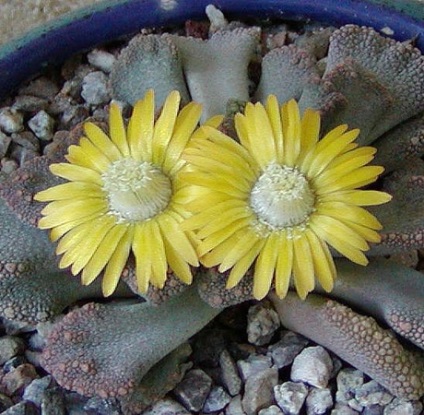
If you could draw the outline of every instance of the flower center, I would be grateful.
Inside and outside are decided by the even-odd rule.
[[[172,195],[172,187],[170,179],[158,168],[149,162],[139,162],[129,158],[124,158],[114,162],[102,176],[104,184],[103,189],[107,193],[109,204],[109,212],[117,217],[119,222],[126,222],[143,221],[153,217],[164,210],[168,205]]]
[[[250,203],[251,207],[258,217],[259,221],[267,225],[273,229],[281,229],[303,224],[314,210],[315,197],[304,175],[295,168],[274,164],[270,164],[264,170],[262,174],[253,186],[250,197]]]

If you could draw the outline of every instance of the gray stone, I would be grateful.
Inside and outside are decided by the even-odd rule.
[[[13,401],[7,396],[2,393],[0,393],[0,413],[13,406]]]
[[[23,114],[12,108],[6,107],[1,109],[0,110],[0,129],[6,133],[15,133],[24,130],[23,121]]]
[[[0,365],[2,365],[15,356],[23,353],[25,346],[23,341],[21,338],[13,336],[4,336],[0,338]]]
[[[270,407],[263,409],[259,411],[258,415],[284,415],[284,414],[279,407],[275,405],[271,405]]]
[[[49,99],[53,99],[55,95],[59,92],[59,88],[57,84],[49,78],[45,77],[39,77],[28,84],[19,90],[19,95],[30,95],[42,98]]]
[[[38,97],[31,95],[20,95],[15,98],[12,108],[25,112],[35,112],[47,108],[49,104],[48,100],[45,98]]]
[[[312,388],[309,393],[306,399],[306,403],[307,415],[319,415],[326,414],[329,409],[333,406],[333,400],[332,395],[330,389],[326,388],[320,389]]]
[[[210,413],[222,410],[228,405],[231,400],[231,398],[222,386],[213,386],[207,398],[203,407],[203,413]]]
[[[336,379],[337,383],[336,402],[346,403],[353,399],[354,399],[356,390],[363,385],[364,381],[364,375],[361,371],[354,369],[347,368],[340,370]]]
[[[278,370],[275,368],[270,368],[261,371],[258,373],[250,375],[247,379],[245,385],[245,390],[242,402],[242,406],[247,415],[256,415],[259,410],[269,407],[273,402],[273,390],[278,382]]]
[[[361,412],[356,411],[347,405],[346,404],[338,403],[337,403],[335,407],[330,413],[330,415],[356,415],[360,413]]]
[[[383,415],[420,415],[424,413],[423,408],[423,404],[419,401],[408,401],[394,397],[393,401],[388,404],[384,409]]]
[[[111,98],[110,92],[108,86],[108,78],[103,72],[99,71],[95,71],[88,74],[83,79],[81,95],[86,102],[91,105],[96,105],[105,104],[109,102]]]
[[[294,382],[298,381],[307,383],[318,388],[323,388],[327,387],[333,368],[332,359],[326,350],[320,346],[313,347],[309,347],[305,349],[294,359],[291,371],[291,378]]]
[[[242,396],[238,395],[234,397],[233,397],[228,405],[225,409],[225,414],[228,415],[245,415],[247,414],[243,411],[241,397]]]
[[[41,404],[41,415],[67,415],[65,401],[62,391],[58,388],[53,388],[55,389],[46,390],[43,396]],[[99,415],[102,413],[98,411]]]
[[[115,56],[107,51],[98,49],[94,49],[89,53],[87,55],[88,62],[96,68],[101,70],[106,73],[110,73],[114,64],[116,60]]]
[[[30,364],[26,363],[19,366],[15,369],[7,373],[2,377],[1,382],[2,389],[10,396],[16,394],[20,394],[34,379],[38,378],[38,374],[36,373],[35,368]]]
[[[355,398],[360,405],[364,407],[374,405],[378,405],[385,406],[393,400],[393,395],[391,394],[383,387],[375,381],[371,379],[371,381],[364,384],[355,390]]]
[[[220,362],[222,382],[231,396],[239,394],[242,386],[242,382],[238,373],[237,366],[235,362],[230,354],[226,349],[220,355],[219,364]]]
[[[54,120],[45,110],[41,110],[33,117],[28,121],[28,126],[40,140],[49,141],[53,138],[54,128]]]
[[[168,398],[169,399],[164,399],[159,401],[155,404],[148,410],[144,412],[143,411],[143,415],[189,415],[190,413],[181,405],[173,400]]]
[[[119,409],[119,404],[117,400],[113,398],[108,399],[104,399],[99,397],[93,397],[86,402],[84,406],[84,410],[89,411],[89,413],[93,412],[100,415],[119,415],[122,413]]]
[[[3,373],[7,373],[13,370],[14,370],[19,366],[23,364],[28,362],[25,356],[23,355],[19,355],[10,359],[6,362],[4,363],[3,368]]]
[[[267,355],[271,357],[273,361],[274,365],[280,369],[290,365],[293,361],[296,356],[304,349],[308,342],[304,337],[292,332],[286,331],[282,336],[281,340],[274,344],[268,347]]]
[[[7,135],[0,131],[0,158],[3,158],[6,154],[9,148],[9,146],[11,142],[11,137]]]
[[[26,387],[23,395],[23,399],[27,400],[32,402],[38,406],[42,406],[41,405],[43,398],[44,392],[50,387],[55,384],[53,378],[49,375],[42,378],[35,379]]]
[[[275,399],[279,407],[283,410],[285,414],[292,415],[298,415],[303,406],[305,401],[308,394],[308,388],[303,383],[291,382],[289,381],[274,387],[274,393]]]
[[[34,151],[39,153],[40,147],[40,142],[37,138],[32,132],[28,131],[24,131],[20,133],[13,133],[11,136],[13,142],[18,144],[23,147]]]
[[[39,412],[33,403],[23,401],[9,408],[3,412],[2,411],[2,415],[38,415]]]
[[[364,415],[383,415],[384,413],[384,407],[383,407],[379,405],[371,405],[371,406],[364,408],[361,414]],[[392,415],[394,415],[393,413]]]
[[[9,159],[5,158],[4,157],[1,161],[1,172],[7,174],[9,174],[16,170],[19,166],[16,160]]]
[[[185,377],[183,379],[174,390],[174,393],[178,400],[183,404],[185,408],[191,411],[199,412],[202,408],[211,390],[212,380],[203,370],[197,369],[193,369],[186,373]]]
[[[280,321],[277,313],[272,309],[267,307],[262,302],[249,308],[247,329],[248,339],[249,343],[256,345],[264,345],[268,343],[280,326]]]
[[[245,360],[241,360],[237,361],[237,366],[240,372],[242,378],[245,382],[251,375],[254,375],[260,372],[268,369],[272,367],[272,360],[269,356],[257,355],[251,355]]]

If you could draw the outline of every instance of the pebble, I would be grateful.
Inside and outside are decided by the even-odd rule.
[[[258,355],[252,354],[245,360],[241,360],[237,361],[237,366],[240,372],[242,379],[245,381],[251,376],[268,369],[272,367],[272,359],[268,356]]]
[[[230,354],[227,350],[223,350],[220,356],[220,360],[219,360],[221,371],[221,378],[224,385],[231,396],[234,396],[240,393],[242,386],[242,382],[238,373],[237,366],[234,360]]]
[[[13,142],[18,144],[23,147],[33,151],[35,152],[39,152],[40,148],[40,143],[36,136],[30,131],[22,131],[24,132],[17,133],[13,133],[11,136]]]
[[[241,397],[242,396],[238,395],[234,397],[233,397],[229,403],[225,410],[225,414],[228,415],[246,415],[242,407]]]
[[[423,404],[419,401],[407,401],[398,398],[394,398],[391,403],[386,406],[383,413],[385,415],[422,415],[424,412]]]
[[[9,134],[19,132],[24,129],[23,120],[23,114],[15,109],[7,107],[0,109],[0,129],[4,132]]]
[[[174,390],[174,393],[180,403],[181,402],[184,406],[184,407],[190,411],[199,412],[202,408],[210,392],[212,384],[212,379],[202,370],[198,369],[194,369],[187,372],[183,379]]]
[[[203,407],[203,413],[210,413],[222,410],[228,405],[231,400],[230,395],[225,391],[223,387],[219,386],[214,386],[211,390],[207,398]]]
[[[252,344],[260,346],[263,345],[268,344],[274,335],[276,331],[280,326],[280,321],[277,313],[272,309],[268,307],[264,303],[260,303],[249,308],[248,315],[248,322],[247,327],[248,341]]]
[[[323,388],[327,387],[333,368],[332,360],[328,352],[322,346],[317,346],[313,347],[309,347],[305,349],[294,359],[291,371],[291,378],[294,382],[299,381],[307,383],[318,388]]]
[[[263,409],[259,411],[258,415],[284,415],[284,414],[279,407],[275,405],[271,405],[270,407]]]
[[[13,406],[13,401],[7,396],[2,393],[0,393],[0,413]]]
[[[347,405],[339,403],[336,403],[335,407],[334,408],[330,413],[330,415],[356,415],[361,413],[353,409]]]
[[[329,409],[333,406],[333,400],[331,390],[327,388],[318,389],[313,387],[309,392],[306,399],[306,403],[307,415],[321,415],[326,414]]]
[[[95,49],[86,55],[89,63],[98,69],[99,69],[106,73],[110,73],[114,64],[116,60],[114,55],[106,51],[98,49]]]
[[[1,172],[7,174],[7,175],[11,173],[17,169],[19,165],[18,165],[17,161],[10,159],[6,158],[2,158],[1,161]]]
[[[13,357],[4,363],[3,368],[3,373],[7,373],[11,371],[16,369],[19,366],[23,364],[28,362],[25,356],[23,355],[19,355],[14,357]]]
[[[27,400],[32,402],[39,407],[41,405],[45,391],[52,386],[56,384],[52,377],[48,374],[47,376],[33,380],[26,388],[23,395],[23,399]]]
[[[9,148],[9,146],[11,142],[11,137],[0,131],[0,158],[3,158],[6,154]]]
[[[92,397],[86,402],[84,406],[84,410],[88,411],[89,413],[93,412],[100,415],[119,415],[120,413],[119,408],[119,404],[117,400],[113,398],[109,399],[105,399],[98,397]]]
[[[292,332],[285,331],[282,336],[281,340],[276,343],[272,344],[268,349],[267,355],[271,357],[273,362],[276,367],[280,369],[290,365],[294,359],[304,348],[308,344],[308,340],[304,338],[304,337]]]
[[[23,353],[25,346],[23,341],[21,338],[13,336],[5,336],[0,338],[0,365],[4,364],[9,360],[19,354]]]
[[[33,117],[28,121],[28,126],[39,139],[45,141],[49,141],[53,138],[54,132],[54,120],[45,110],[41,110]]]
[[[279,407],[283,410],[285,414],[292,415],[298,415],[300,411],[303,406],[305,401],[308,394],[308,388],[302,383],[293,382],[289,381],[274,387],[274,393],[275,399]]]
[[[9,396],[21,393],[33,380],[39,377],[35,369],[31,364],[26,363],[19,366],[15,369],[9,372],[4,375],[1,381],[1,386],[5,393]]]
[[[111,98],[110,92],[108,86],[108,78],[103,72],[99,71],[95,71],[87,74],[83,79],[81,95],[86,102],[91,105],[96,105],[105,104],[109,102]]]
[[[64,397],[62,391],[58,388],[46,390],[43,397],[41,404],[41,409],[42,415],[67,415]],[[101,414],[99,411],[99,415]]]
[[[190,415],[190,413],[181,405],[177,402],[173,400],[168,398],[169,399],[163,399],[157,402],[148,410],[142,413],[144,415]]]
[[[361,415],[384,415],[384,407],[383,407],[379,405],[371,405],[371,406],[364,408],[362,412],[361,411]]]
[[[25,112],[33,112],[37,111],[41,109],[47,109],[49,103],[48,99],[31,95],[20,95],[16,97],[16,98],[12,108]]]
[[[360,405],[364,407],[375,405],[386,405],[393,400],[393,396],[383,387],[375,381],[371,379],[371,381],[364,384],[357,388],[355,392],[355,398]]]
[[[354,369],[348,368],[340,370],[336,378],[337,387],[336,398],[336,402],[346,403],[355,398],[355,391],[364,384],[364,375],[361,371]]]
[[[49,78],[45,77],[39,77],[32,81],[27,85],[23,87],[19,90],[19,95],[30,95],[41,98],[52,100],[57,93],[59,92],[59,88],[57,84]]]
[[[242,406],[247,415],[256,415],[259,410],[270,406],[273,402],[273,390],[278,382],[278,370],[275,368],[269,368],[249,376],[246,381],[244,395],[242,399]]]
[[[36,407],[32,403],[23,401],[11,407],[2,413],[2,415],[37,415],[40,413],[39,412]]]

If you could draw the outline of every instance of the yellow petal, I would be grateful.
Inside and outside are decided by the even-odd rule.
[[[150,241],[151,245],[152,259],[152,284],[159,288],[163,288],[164,285],[167,278],[167,274],[168,266],[166,256],[165,247],[162,235],[159,226],[156,221],[150,221],[145,225],[147,225],[148,237]]]
[[[152,140],[154,128],[154,115],[155,110],[154,97],[154,92],[150,88],[142,100],[140,100],[135,104],[128,128],[128,133],[131,155],[135,160],[142,161],[140,160],[148,161],[152,161]]]
[[[82,271],[81,279],[82,285],[88,285],[93,282],[111,259],[121,240],[127,231],[127,226],[123,225],[116,225],[112,227],[99,244],[96,250]]]
[[[123,156],[129,156],[130,152],[127,140],[125,127],[120,108],[115,102],[112,102],[110,106],[109,113],[109,131],[110,137],[112,141],[120,151]]]
[[[293,261],[293,240],[287,238],[286,232],[280,232],[278,253],[278,257],[276,265],[275,280],[275,287],[276,293],[279,298],[284,298],[287,294],[292,273]]]
[[[172,91],[165,100],[161,113],[155,124],[153,138],[153,147],[152,162],[159,166],[163,165],[166,149],[171,139],[173,132],[177,115],[178,113],[180,101],[180,95],[178,91]]]
[[[99,150],[103,152],[108,159],[112,162],[117,160],[123,156],[116,146],[102,129],[95,124],[87,121],[84,125],[84,130],[87,136],[90,140]]]
[[[269,292],[275,271],[278,254],[278,237],[277,233],[271,233],[271,234],[266,241],[256,261],[254,275],[253,296],[254,294],[255,299],[260,300],[264,298]]]
[[[103,295],[106,297],[110,296],[115,290],[117,286],[125,266],[127,264],[132,242],[133,238],[133,227],[129,226],[125,234],[121,239],[110,259],[105,269],[102,281],[102,287]]]
[[[105,194],[97,184],[86,182],[70,182],[54,186],[38,193],[34,197],[35,200],[43,202],[57,200],[62,200],[80,198],[86,196],[90,198],[105,197]]]
[[[373,206],[383,204],[389,202],[393,197],[387,193],[378,191],[368,190],[347,190],[327,194],[320,196],[320,201],[327,202],[338,201],[355,205],[362,206]]]
[[[68,149],[68,153],[65,157],[69,163],[74,164],[94,170],[100,173],[100,174],[107,170],[110,164],[108,160],[105,156],[98,157],[99,153],[97,149],[89,142],[89,140],[84,137],[80,140],[81,146],[71,145]]]
[[[98,213],[94,213],[94,214],[81,218],[76,219],[72,221],[70,221],[66,223],[53,228],[50,233],[50,238],[52,242],[55,242],[69,231],[75,227],[81,224],[85,223],[89,223],[91,222],[98,217]]]
[[[177,277],[183,282],[187,284],[191,284],[193,277],[190,266],[189,265],[166,239],[164,239],[164,243],[167,260],[170,267]]]
[[[308,293],[314,289],[315,282],[314,279],[314,267],[311,248],[305,234],[298,237],[295,236],[293,240],[293,270],[294,284],[298,294],[301,299],[305,299]]]
[[[80,181],[94,183],[102,187],[103,183],[100,174],[96,171],[92,169],[66,163],[56,163],[49,166],[50,171],[55,175],[63,178],[70,181]]]
[[[132,249],[135,259],[135,270],[137,282],[138,289],[142,294],[146,294],[148,290],[152,271],[151,264],[152,259],[151,254],[150,247],[150,243],[147,238],[147,234],[145,230],[146,221],[141,223],[137,223],[134,228],[134,237],[132,245]]]
[[[283,162],[284,146],[282,124],[280,109],[277,99],[275,95],[269,95],[267,99],[265,107],[268,115],[274,138],[274,143],[276,155],[276,159],[277,163],[282,164]]]
[[[284,147],[283,162],[286,166],[293,167],[299,155],[301,147],[301,124],[299,108],[296,101],[292,99],[282,106],[281,110],[281,114],[283,126]]]

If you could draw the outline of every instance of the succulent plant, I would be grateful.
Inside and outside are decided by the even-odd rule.
[[[250,267],[257,255],[245,263],[231,288],[227,286],[229,267],[216,268],[218,256],[204,262],[211,268],[194,268],[198,263],[189,254],[199,242],[190,229],[199,229],[196,216],[176,231],[186,247],[178,258],[177,242],[149,222],[148,231],[141,239],[147,250],[125,241],[125,256],[114,262],[118,274],[112,275],[105,262],[94,264],[82,281],[89,284],[99,273],[107,274],[103,292],[112,296],[107,303],[90,302],[69,312],[48,330],[42,364],[63,386],[88,396],[117,397],[129,413],[141,410],[150,392],[155,400],[166,388],[148,385],[149,374],[162,372],[166,386],[187,350],[162,360],[226,307],[278,290],[270,297],[284,325],[324,345],[383,384],[396,396],[416,400],[424,394],[424,339],[424,279],[419,272],[390,262],[381,255],[424,247],[424,168],[423,164],[424,58],[411,44],[402,44],[379,34],[372,29],[350,25],[334,30],[328,40],[328,54],[323,60],[313,36],[306,41],[258,53],[260,29],[229,23],[216,11],[209,10],[213,32],[208,40],[191,39],[174,35],[140,35],[123,50],[111,75],[114,98],[134,104],[153,88],[167,116],[158,119],[157,149],[149,154],[175,181],[179,201],[202,208],[203,189],[194,197],[179,181],[196,173],[192,168],[184,173],[184,162],[201,166],[195,147],[184,150],[191,133],[194,144],[216,137],[215,143],[237,150],[231,157],[249,174],[244,150],[227,136],[247,128],[245,118],[249,112],[279,111],[276,101],[298,100],[300,111],[294,101],[282,113],[287,121],[287,111],[315,119],[310,137],[318,135],[317,119],[321,119],[321,137],[328,135],[347,140],[340,154],[346,164],[353,153],[366,159],[357,169],[367,163],[374,153],[367,147],[355,151],[356,132],[344,134],[347,127],[361,130],[358,142],[378,148],[376,161],[387,169],[376,190],[366,190],[374,199],[361,205],[377,205],[389,199],[383,192],[391,193],[393,200],[382,206],[372,206],[372,212],[382,224],[381,243],[374,232],[380,228],[369,213],[360,212],[366,225],[355,226],[364,239],[372,242],[367,268],[336,257],[337,279],[328,247],[309,236],[309,244],[321,247],[317,287],[311,282],[314,272],[307,272],[307,285],[298,278],[293,285],[305,300],[299,300],[291,291],[284,297],[290,278],[273,287],[269,265],[258,267],[270,274],[260,289],[254,287],[254,272]],[[72,251],[61,267],[46,233],[35,226],[53,228],[53,239],[65,238],[69,228],[56,231],[55,212],[67,191],[86,192],[87,188],[65,186],[87,167],[104,174],[105,165],[86,165],[82,153],[89,156],[100,153],[94,142],[107,143],[102,158],[108,165],[117,149],[124,154],[136,142],[132,139],[147,133],[130,122],[128,129],[129,142],[124,143],[125,126],[117,108],[112,105],[110,137],[93,123],[85,127],[86,140],[78,141],[84,133],[81,126],[74,129],[57,152],[30,160],[0,185],[0,314],[9,319],[28,322],[46,322],[77,301],[101,297],[103,288],[96,282],[83,288],[75,277],[91,259],[67,270],[77,259],[78,235],[65,239],[58,252]],[[347,238],[357,249],[342,249],[348,245],[331,243],[327,234],[321,231],[331,246],[363,265],[368,261],[362,252],[369,248],[353,236]],[[262,71],[256,92],[252,92],[248,65],[253,59],[262,62]],[[195,100],[203,105],[204,126],[193,133],[200,115],[197,104],[189,104],[178,117],[179,95],[183,101]],[[160,208],[179,226],[188,215],[177,202],[172,213]],[[227,101],[246,109],[245,115],[229,112],[218,130],[222,117],[213,117],[224,112]],[[149,96],[134,107],[137,118],[148,113],[153,127],[153,106],[144,105]],[[219,222],[222,209],[214,209],[201,224]],[[168,261],[158,265],[142,255],[148,251]],[[379,168],[357,185],[369,184],[382,172]],[[148,236],[161,234],[164,242],[148,245]],[[214,244],[205,238],[199,252],[206,254]],[[295,123],[284,132],[289,138],[299,124]],[[151,285],[144,264],[154,271]],[[392,330],[411,343],[398,342]],[[215,231],[210,227],[202,232],[204,238]],[[268,248],[276,263],[276,246]],[[195,279],[190,288],[177,279],[190,284],[192,271]],[[215,150],[203,144],[198,147],[201,151]],[[80,167],[71,173],[69,166],[73,163]],[[53,203],[48,208],[36,199]],[[215,194],[208,203],[214,203],[220,198]],[[157,364],[167,368],[154,373]],[[261,158],[259,143],[254,156]],[[203,182],[207,182],[207,172],[201,172]],[[260,104],[243,104],[252,99]],[[131,245],[136,261],[129,254]],[[182,169],[181,177],[172,175]],[[109,258],[119,255],[108,251]],[[118,218],[119,225],[127,218]],[[391,329],[382,329],[377,322]],[[226,239],[228,235],[214,235]]]

